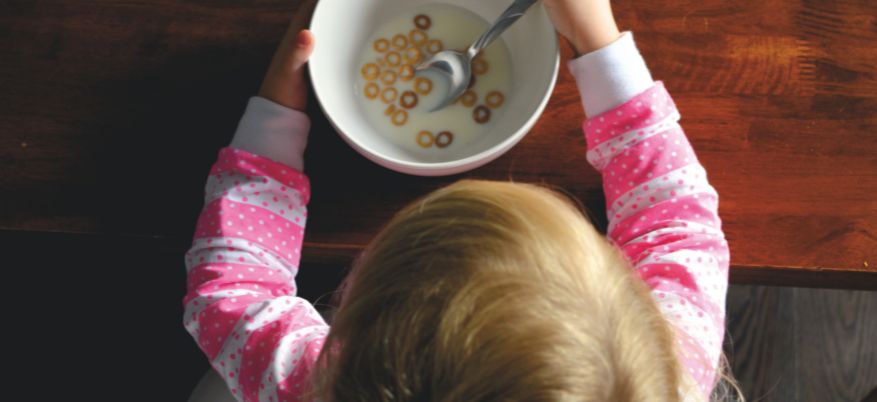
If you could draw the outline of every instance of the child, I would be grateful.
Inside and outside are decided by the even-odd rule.
[[[662,84],[653,81],[629,33],[618,32],[607,0],[545,0],[545,5],[557,29],[581,55],[568,64],[578,83],[588,120],[584,125],[590,163],[603,174],[607,204],[609,241],[600,235],[568,199],[544,188],[523,184],[464,181],[437,191],[403,209],[367,248],[344,283],[341,304],[330,329],[310,303],[294,296],[309,192],[302,157],[309,129],[303,68],[315,44],[310,32],[290,29],[279,48],[258,97],[252,98],[230,147],[222,150],[208,178],[205,207],[198,222],[193,247],[187,254],[188,292],[184,300],[186,326],[236,399],[243,401],[513,401],[708,401],[717,380],[724,326],[724,305],[729,257],[717,212],[717,196],[678,123],[679,114]]]

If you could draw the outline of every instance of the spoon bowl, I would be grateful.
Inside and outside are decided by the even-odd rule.
[[[443,100],[429,111],[433,112],[442,109],[447,106],[462,95],[466,90],[471,80],[471,59],[465,54],[451,50],[446,50],[438,53],[425,62],[416,67],[416,71],[421,71],[430,70],[437,73],[449,81],[448,91],[442,99]]]
[[[467,90],[471,77],[471,62],[482,50],[488,46],[516,21],[521,18],[524,14],[537,0],[515,0],[500,16],[489,29],[470,46],[465,54],[452,50],[445,50],[437,53],[427,60],[416,67],[417,71],[430,70],[448,79],[448,91],[440,103],[429,111],[434,112],[447,106],[462,95]]]

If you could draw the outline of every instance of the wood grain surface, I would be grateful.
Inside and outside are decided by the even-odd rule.
[[[275,46],[301,2],[286,0],[236,1],[7,0],[0,2],[0,227],[10,233],[60,232],[120,236],[184,244],[191,235],[202,200],[202,185],[218,149],[228,143],[248,97],[255,93]],[[732,251],[732,280],[738,282],[877,289],[877,41],[877,3],[869,0],[662,1],[650,2],[614,1],[620,27],[632,31],[656,78],[664,80],[683,113],[682,124],[719,193],[721,214]],[[309,111],[314,123],[306,159],[313,190],[304,257],[307,262],[344,264],[364,246],[394,212],[413,199],[462,177],[540,182],[563,188],[583,201],[600,227],[606,225],[599,177],[586,163],[578,93],[569,73],[564,68],[546,112],[529,135],[510,152],[489,165],[463,175],[441,178],[412,177],[388,171],[364,159],[343,143],[312,100]]]
[[[727,316],[726,353],[748,401],[779,402],[871,402],[875,396],[872,391],[877,387],[877,333],[877,292],[757,286],[731,286],[728,297]]]

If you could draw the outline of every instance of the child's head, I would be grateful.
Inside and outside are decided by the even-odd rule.
[[[374,240],[352,271],[344,289],[341,305],[333,322],[327,345],[336,345],[332,352],[323,353],[315,378],[322,401],[359,401],[676,401],[682,376],[674,353],[672,333],[645,286],[626,261],[565,197],[539,186],[495,182],[463,181],[435,192],[402,210]]]

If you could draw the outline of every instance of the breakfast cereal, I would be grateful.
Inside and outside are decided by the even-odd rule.
[[[448,91],[447,79],[430,71],[418,71],[416,66],[448,47],[464,53],[472,41],[487,28],[487,22],[470,12],[454,6],[443,4],[431,4],[413,8],[378,28],[369,40],[370,46],[364,50],[357,87],[369,119],[387,136],[401,146],[408,148],[412,144],[423,152],[461,146],[478,138],[479,134],[490,128],[497,113],[502,112],[506,95],[511,87],[507,49],[500,39],[472,59],[472,72],[467,90],[449,106],[437,111],[431,110]]]

